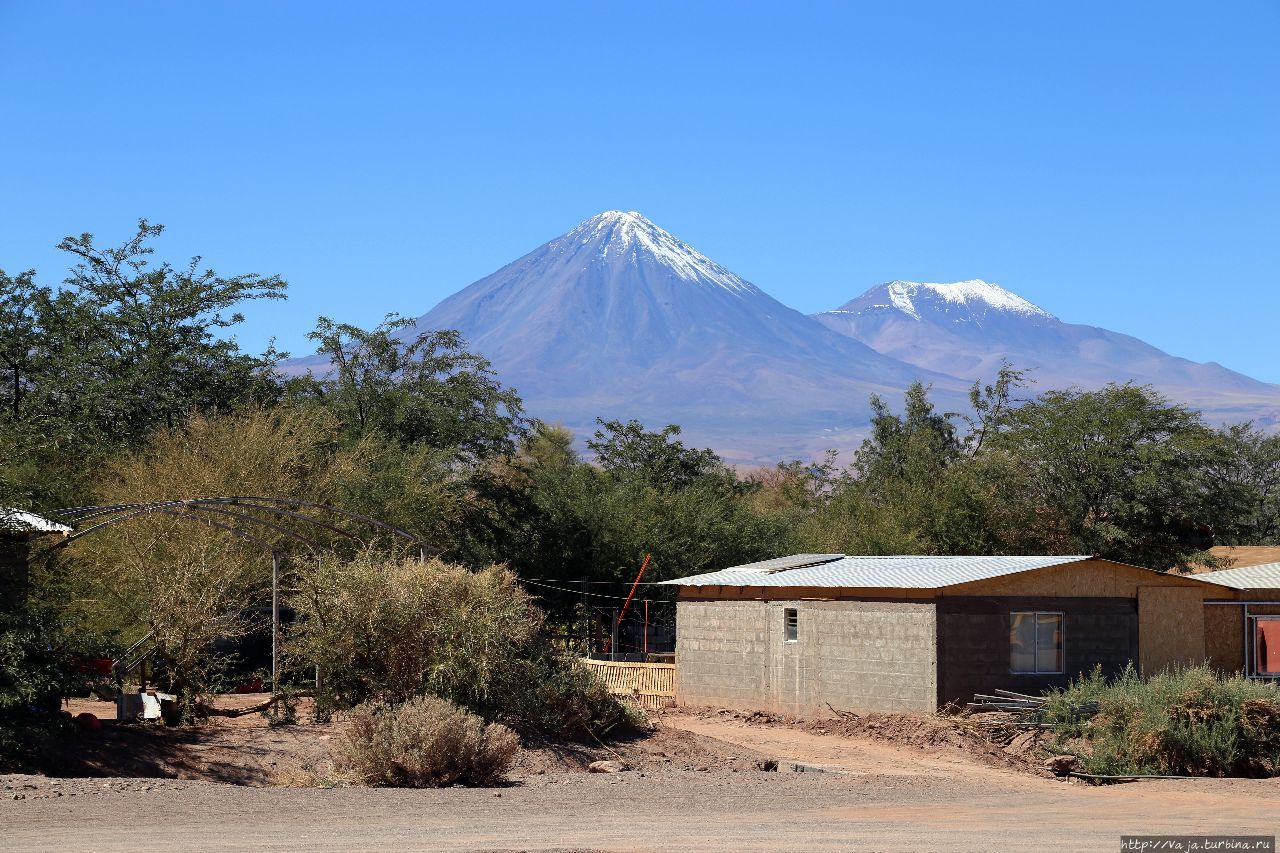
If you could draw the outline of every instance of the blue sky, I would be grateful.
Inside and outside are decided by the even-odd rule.
[[[0,2],[0,199],[0,268],[37,268],[53,284],[67,265],[51,247],[65,234],[91,231],[107,242],[124,238],[140,215],[168,225],[160,253],[177,261],[198,252],[222,273],[279,273],[292,283],[287,304],[252,306],[239,338],[252,349],[269,339],[299,354],[317,314],[371,326],[388,310],[422,314],[440,299],[604,209],[635,209],[799,310],[832,308],[882,280],[993,279],[1064,318],[1132,333],[1168,350],[1280,383],[1276,322],[1280,291],[1280,6],[1272,2],[1182,3],[468,3],[464,4]]]

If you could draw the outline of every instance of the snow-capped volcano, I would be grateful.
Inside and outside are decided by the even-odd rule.
[[[980,321],[990,313],[1018,315],[1022,317],[1055,320],[1053,315],[1018,295],[996,284],[977,279],[952,283],[929,283],[894,281],[873,288],[854,300],[827,314],[845,314],[862,315],[880,309],[899,312],[918,320],[923,320],[925,316],[944,316],[953,321]]]
[[[459,329],[471,348],[489,358],[501,379],[518,390],[532,416],[563,423],[588,436],[596,418],[638,418],[650,425],[681,424],[691,441],[713,446],[735,460],[765,460],[813,453],[854,439],[867,423],[869,394],[895,396],[915,378],[933,383],[939,399],[962,400],[963,383],[885,356],[802,315],[635,212],[606,211],[446,299],[417,321],[417,329]]]
[[[999,285],[976,280],[945,284],[896,281],[876,286],[836,309],[812,316],[828,328],[860,341],[882,353],[918,366],[973,380],[991,378],[1004,359],[1021,368],[1031,368],[1040,388],[1095,387],[1114,381],[1153,385],[1176,401],[1202,408],[1211,421],[1254,419],[1263,425],[1277,423],[1280,387],[1262,383],[1213,363],[1201,364],[1170,355],[1138,339],[1097,327],[1063,322],[1049,312]]]

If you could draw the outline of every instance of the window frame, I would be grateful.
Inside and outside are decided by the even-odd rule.
[[[788,607],[783,609],[783,635],[785,643],[797,643],[799,636],[799,608]]]
[[[1246,676],[1250,678],[1267,679],[1275,679],[1280,678],[1280,670],[1274,671],[1264,671],[1260,669],[1259,656],[1259,642],[1261,638],[1261,633],[1258,623],[1280,621],[1280,614],[1250,614],[1248,618],[1251,623],[1250,630],[1251,653],[1248,664]]]
[[[1021,610],[1009,612],[1009,625],[1011,633],[1015,616],[1030,616],[1035,627],[1033,650],[1034,670],[1018,670],[1014,668],[1012,655],[1013,651],[1011,635],[1009,671],[1011,675],[1035,676],[1054,675],[1064,675],[1066,670],[1065,661],[1066,642],[1065,633],[1066,620],[1064,611],[1042,611],[1038,610],[1026,611]],[[1039,647],[1040,616],[1055,616],[1059,618],[1058,629],[1059,635],[1058,652],[1059,668],[1055,670],[1040,670]]]

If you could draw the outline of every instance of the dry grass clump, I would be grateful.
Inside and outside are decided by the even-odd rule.
[[[397,705],[375,702],[364,703],[352,711],[346,742],[333,751],[336,769],[368,785],[402,787],[446,787],[454,785],[490,786],[500,783],[514,761],[519,744],[518,736],[501,724],[487,724],[479,717],[447,701],[431,696],[421,696]]]

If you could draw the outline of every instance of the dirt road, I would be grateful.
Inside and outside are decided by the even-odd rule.
[[[0,850],[121,851],[156,846],[172,850],[541,850],[564,849],[641,850],[1116,850],[1122,833],[1274,833],[1280,820],[1280,781],[1222,780],[1164,781],[1095,788],[1000,770],[947,755],[931,755],[874,742],[698,717],[670,716],[664,725],[705,741],[720,754],[737,760],[689,770],[684,760],[611,776],[571,772],[521,772],[502,790],[452,789],[438,791],[257,788],[205,782],[4,777],[0,782]],[[745,771],[741,756],[777,757],[784,772]],[[825,766],[833,772],[785,772],[790,763]]]

